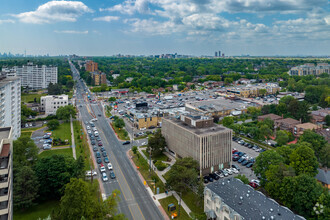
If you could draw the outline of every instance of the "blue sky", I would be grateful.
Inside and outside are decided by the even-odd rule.
[[[119,54],[146,55],[168,53],[172,53],[196,55],[214,55],[215,51],[221,50],[227,55],[239,55],[243,54],[258,55],[329,55],[330,47],[330,6],[328,0],[93,0],[71,1],[51,1],[37,0],[33,1],[19,0],[0,0],[0,52],[24,53],[25,48],[28,54],[48,54],[52,55],[65,54],[92,55],[98,56]]]

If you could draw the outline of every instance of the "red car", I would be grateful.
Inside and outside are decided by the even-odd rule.
[[[103,146],[102,142],[98,142],[98,146]]]
[[[233,155],[236,151],[237,152],[239,151],[237,149],[233,149],[232,152]]]
[[[258,186],[259,185],[254,182],[250,182],[249,185],[254,188],[257,188]]]

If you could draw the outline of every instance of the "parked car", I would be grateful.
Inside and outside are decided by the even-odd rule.
[[[103,150],[102,155],[103,157],[107,157],[107,153],[104,151]]]
[[[210,173],[209,176],[215,180],[218,180],[220,177],[217,175],[213,173]]]
[[[95,140],[92,140],[91,143],[93,145],[97,144],[96,143]]]
[[[105,163],[109,163],[110,162],[107,156],[106,158],[105,156],[104,161]]]
[[[101,152],[104,152],[106,150],[104,149],[106,148],[102,147],[100,148]]]
[[[252,167],[254,163],[250,163],[246,165],[247,168],[251,168]]]
[[[101,158],[97,158],[97,163],[99,164],[103,163],[102,162]]]
[[[90,172],[92,171],[86,171],[86,176],[93,176],[91,175],[96,176],[97,174],[97,172],[96,171]]]
[[[254,182],[250,182],[249,185],[254,188],[257,188],[259,186]]]
[[[46,150],[50,150],[51,149],[51,145],[49,144],[43,144],[43,149]]]
[[[112,179],[116,178],[115,173],[112,171],[110,171],[110,175],[111,179]]]
[[[251,182],[253,182],[257,184],[259,187],[260,185],[260,180],[252,179]]]
[[[239,171],[240,171],[240,167],[238,165],[234,164],[233,163],[232,167]]]
[[[97,141],[101,141],[101,139],[99,136],[97,137],[96,138]]]
[[[95,155],[96,155],[97,158],[101,158],[101,156],[100,152],[97,151]]]
[[[103,173],[102,174],[102,179],[104,182],[109,180],[108,179],[108,178],[105,172]]]
[[[100,172],[106,172],[106,170],[103,164],[101,164],[100,168]]]
[[[246,159],[243,157],[242,157],[236,162],[240,163],[244,162]]]
[[[205,177],[203,179],[205,184],[209,183],[208,179]]]
[[[240,173],[239,172],[236,168],[231,168],[232,172],[236,174]]]
[[[127,145],[130,144],[130,141],[127,141],[123,142],[123,145]]]
[[[93,148],[94,153],[95,152],[99,150],[98,149],[95,145]]]
[[[102,142],[100,142],[102,141],[98,142],[98,146],[103,146]]]
[[[242,162],[242,165],[245,166],[249,163],[251,162],[248,160],[246,160]]]

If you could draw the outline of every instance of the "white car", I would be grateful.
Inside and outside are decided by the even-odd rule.
[[[112,164],[110,163],[109,162],[107,166],[109,170],[112,170],[113,168]]]
[[[234,172],[232,173],[238,174],[239,172],[236,168],[232,168],[230,169]]]
[[[259,187],[260,185],[260,181],[255,179],[252,179],[251,182],[253,182],[257,184]]]
[[[104,182],[108,181],[108,178],[106,173],[104,173],[106,172],[102,173],[102,179]]]
[[[104,166],[100,166],[100,171],[102,172],[106,172],[106,170]]]
[[[88,134],[92,133],[91,132],[91,130],[87,130]]]
[[[92,129],[94,132],[98,130],[96,129],[98,128],[94,127]]]
[[[90,126],[85,127],[88,129],[86,130],[90,130]]]
[[[43,144],[43,148],[44,150],[48,150],[51,149],[51,145],[49,144]]]
[[[97,174],[97,172],[96,171],[90,172],[92,171],[86,171],[86,176],[93,176],[91,175],[96,176]]]
[[[226,170],[230,176],[231,175],[233,174],[233,173],[231,169],[226,169]]]

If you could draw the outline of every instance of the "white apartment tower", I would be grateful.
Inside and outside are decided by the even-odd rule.
[[[15,66],[11,68],[6,67],[1,70],[6,73],[7,73],[7,76],[15,76],[20,78],[21,80],[21,86],[25,88],[36,89],[44,89],[48,87],[49,83],[53,83],[53,84],[57,83],[58,79],[58,68],[55,66],[51,66],[41,65],[43,66],[33,65],[33,63],[29,61],[27,65],[20,66],[22,67]]]
[[[0,127],[12,127],[12,137],[15,141],[20,135],[21,131],[21,80],[17,77],[7,77],[4,75],[0,75]]]
[[[55,115],[58,108],[64,106],[68,105],[68,95],[62,95],[58,96],[42,96],[41,99],[41,111],[44,111],[47,115],[51,114]]]

